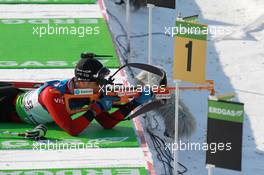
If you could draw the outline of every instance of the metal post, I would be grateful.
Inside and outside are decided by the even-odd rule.
[[[206,167],[208,170],[208,175],[213,175],[213,168],[215,168],[215,165],[207,164]]]
[[[130,0],[127,0],[126,5],[126,17],[127,33],[128,47],[128,51],[127,62],[129,63],[131,62],[130,58],[131,60],[131,24],[130,20],[131,22],[130,17]]]
[[[178,93],[180,93],[179,88],[180,80],[175,80],[175,89],[176,87],[175,94],[175,133],[174,144],[178,144],[177,145],[176,149],[177,148],[174,152],[174,160],[173,164],[174,162],[173,168],[174,166],[174,175],[178,175],[178,159],[179,161],[178,151],[179,147],[178,142],[178,130],[179,114],[179,98],[180,94]],[[179,0],[175,0],[176,6],[176,10],[175,10],[177,15],[177,19],[180,15]],[[177,13],[178,10],[178,15]]]
[[[147,6],[149,9],[149,16],[148,31],[148,64],[150,64],[151,66],[152,62],[152,24],[153,8],[156,7],[152,4],[147,4]],[[148,75],[148,82],[150,85],[150,72]]]
[[[174,169],[174,175],[178,175],[178,147],[179,149],[178,140],[178,128],[179,112],[179,85],[180,81],[179,80],[175,80],[175,89],[176,87],[175,92],[175,132],[174,143],[176,146],[175,145],[176,150],[174,150],[174,163],[173,165]]]

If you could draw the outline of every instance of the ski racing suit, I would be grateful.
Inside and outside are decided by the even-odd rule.
[[[16,99],[16,112],[21,121],[27,123],[36,125],[54,122],[61,128],[71,135],[75,136],[81,133],[92,121],[95,118],[97,122],[101,125],[106,129],[111,129],[121,121],[135,108],[140,104],[135,103],[135,101],[132,101],[124,105],[120,106],[120,108],[111,114],[105,111],[96,103],[90,104],[89,109],[82,115],[76,119],[72,119],[70,114],[67,112],[64,97],[65,94],[69,93],[69,84],[72,80],[66,80],[62,81],[51,81],[47,82],[39,88],[34,90],[28,91],[24,93],[18,95]]]

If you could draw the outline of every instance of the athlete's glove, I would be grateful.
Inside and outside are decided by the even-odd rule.
[[[117,101],[121,99],[118,97],[109,96],[105,96],[103,97],[98,101],[96,103],[100,108],[101,110],[105,112],[110,110],[112,108],[114,100],[115,101]]]
[[[46,134],[47,130],[46,126],[45,126],[42,124],[39,125],[35,128],[33,130],[27,131],[24,133],[25,138],[29,139],[33,139],[37,140],[44,137]]]
[[[142,91],[140,96],[134,99],[134,101],[137,105],[141,105],[153,99],[154,97],[153,93],[152,91],[148,89],[145,89]]]

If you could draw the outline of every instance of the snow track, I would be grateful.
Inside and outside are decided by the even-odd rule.
[[[51,151],[21,150],[12,151],[6,150],[0,151],[0,170],[38,169],[55,168],[100,168],[107,167],[111,168],[120,167],[148,167],[152,166],[150,162],[152,157],[147,157],[148,164],[146,161],[146,155],[148,151],[144,150],[140,147],[138,148],[114,148],[92,149],[68,150],[49,150]],[[57,18],[101,18],[105,17],[104,11],[102,12],[98,4],[96,5],[0,5],[0,18],[4,19],[31,18],[50,18],[48,19]],[[74,69],[53,69],[49,70],[45,69],[0,69],[0,77],[1,81],[37,81],[41,82],[49,80],[60,79],[58,80],[72,78],[74,74]],[[126,81],[123,73],[116,75],[116,82],[122,83]],[[142,140],[143,134],[138,133],[140,140]],[[116,69],[111,69],[112,74]],[[136,133],[140,126],[137,126]]]
[[[48,5],[40,4],[42,5],[37,4],[31,5],[23,5],[19,4],[21,5],[0,5],[0,18],[102,18],[102,12],[101,12],[99,7],[97,4],[93,5]]]
[[[90,149],[68,150],[52,151],[40,150],[20,150],[0,151],[0,170],[15,170],[28,169],[30,166],[30,169],[41,169],[64,168],[99,168],[103,167],[107,168],[126,167],[144,167],[145,163],[141,148],[106,148],[102,149]]]

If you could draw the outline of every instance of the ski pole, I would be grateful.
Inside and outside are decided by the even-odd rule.
[[[25,134],[24,133],[20,133],[7,131],[0,131],[0,134],[3,134],[15,136],[25,136]]]
[[[19,136],[23,137],[27,139],[35,139],[35,140],[37,139],[44,138],[46,134],[47,130],[47,127],[45,125],[41,124],[39,125],[33,129],[32,130],[20,133],[16,132],[4,131],[0,131],[0,134],[4,134],[14,136]]]

